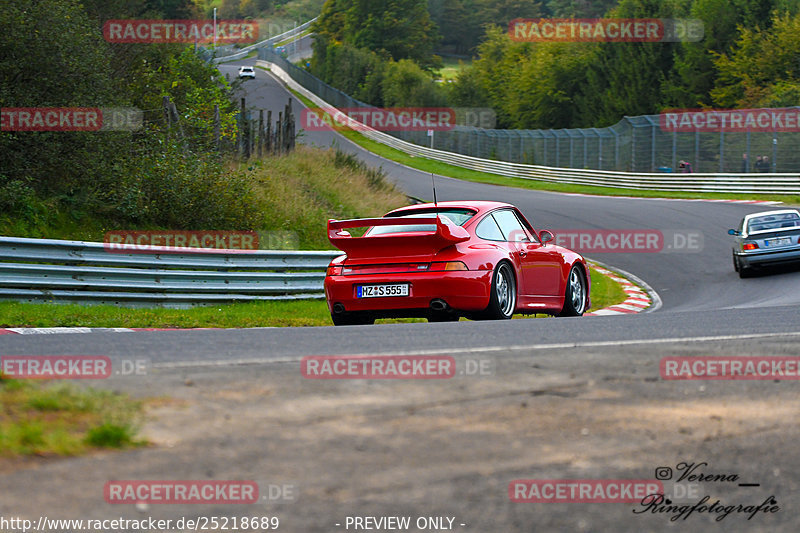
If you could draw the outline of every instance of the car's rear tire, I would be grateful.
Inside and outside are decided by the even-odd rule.
[[[743,279],[752,277],[753,273],[752,269],[748,267],[744,267],[740,263],[738,272],[740,279]]]
[[[493,275],[490,296],[490,302],[486,309],[475,318],[486,320],[503,320],[512,318],[514,312],[516,308],[517,294],[517,290],[516,279],[512,268],[509,263],[502,261],[496,268]]]
[[[367,313],[348,313],[331,313],[331,316],[334,326],[360,325],[364,325],[373,324],[375,320],[374,316]]]
[[[586,289],[587,285],[585,276],[581,268],[574,265],[571,269],[566,284],[564,305],[561,312],[558,316],[564,317],[567,316],[582,316],[585,311],[586,305]]]
[[[739,274],[740,279],[748,278],[752,276],[752,268],[742,265],[738,257],[734,253],[733,255],[734,270]]]

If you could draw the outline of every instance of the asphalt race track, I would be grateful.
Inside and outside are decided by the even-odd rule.
[[[743,281],[732,270],[728,230],[745,214],[770,207],[727,203],[578,196],[506,188],[437,177],[438,200],[499,200],[517,204],[538,228],[677,230],[702,234],[702,250],[586,255],[635,275],[657,292],[663,305],[653,312],[624,316],[479,322],[398,324],[336,328],[285,328],[0,336],[0,353],[20,355],[108,355],[114,361],[146,357],[149,363],[147,376],[116,377],[93,384],[148,397],[170,397],[153,408],[142,432],[152,445],[131,451],[68,459],[47,458],[24,465],[0,462],[0,516],[83,518],[169,518],[208,516],[279,516],[280,530],[301,532],[382,531],[548,532],[553,531],[797,531],[800,526],[800,453],[797,449],[798,385],[796,380],[665,380],[658,369],[664,357],[749,356],[800,357],[800,268],[783,268]],[[684,487],[688,494],[671,493],[676,504],[692,506],[706,496],[732,508],[727,512],[694,510],[690,516],[647,510],[638,503],[516,503],[507,493],[513,480],[653,480],[659,467],[670,467],[675,481],[684,463],[700,465],[695,473],[724,475],[725,481],[694,478]],[[300,496],[288,503],[177,505],[111,505],[102,498],[105,482],[126,479],[150,480],[245,479],[295,486]],[[452,355],[458,372],[452,380],[314,380],[301,377],[300,359],[315,355]],[[305,132],[301,142],[327,147],[334,143],[385,171],[409,196],[431,199],[430,176],[376,157],[331,132]],[[268,73],[257,68],[257,78],[243,83],[249,107],[281,110],[290,94]],[[410,527],[355,527],[355,517],[411,516]],[[779,509],[750,515],[735,505],[756,506],[771,498]],[[416,526],[420,517],[446,517],[441,523]],[[233,77],[242,62],[220,65]],[[474,373],[475,364],[485,363],[486,373]],[[295,100],[297,117],[303,106]]]

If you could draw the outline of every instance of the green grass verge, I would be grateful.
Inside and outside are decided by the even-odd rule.
[[[621,285],[605,275],[600,273],[590,265],[591,285],[591,289],[590,293],[592,304],[592,310],[597,310],[624,302],[627,298],[627,294],[623,290]]]
[[[134,328],[233,328],[331,325],[330,317],[324,300],[294,300],[290,301],[268,301],[197,307],[186,309],[148,308],[129,308],[110,305],[95,305],[0,302],[0,323],[5,327],[111,327]]]
[[[655,191],[576,185],[510,177],[468,169],[429,159],[413,156],[370,139],[358,132],[348,129],[340,129],[339,134],[374,154],[424,172],[475,182],[527,189],[569,193],[575,193],[595,195],[693,199],[717,199],[760,200],[779,201],[789,205],[800,205],[800,195],[776,195],[680,192],[672,191]],[[310,100],[296,91],[288,89],[308,107],[319,107]]]
[[[112,327],[135,328],[233,328],[307,326],[328,326],[332,324],[325,300],[296,300],[292,301],[267,301],[181,309],[154,308],[150,309],[128,308],[106,305],[67,305],[0,302],[0,327]],[[591,297],[594,310],[625,301],[625,294],[617,283],[592,269]],[[384,319],[377,323],[386,323],[426,321],[424,319]]]
[[[58,384],[36,380],[14,380],[0,377],[0,405],[4,406],[0,414],[0,457],[10,457],[36,455],[76,455],[98,448],[124,448],[146,444],[136,438],[137,427],[143,404],[124,395],[102,390],[80,388],[64,383]]]
[[[437,71],[438,79],[446,81],[453,80],[458,77],[459,74],[462,70],[471,65],[472,61],[468,59],[468,60],[451,58],[446,58],[442,60],[443,67]]]

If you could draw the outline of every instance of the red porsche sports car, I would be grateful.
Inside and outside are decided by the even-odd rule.
[[[550,243],[554,236],[547,230],[537,232],[516,207],[505,203],[482,201],[451,201],[409,206],[391,211],[382,218],[328,221],[328,236],[331,243],[346,254],[333,260],[328,267],[324,285],[327,302],[335,325],[367,324],[384,317],[424,317],[431,321],[457,321],[461,315],[474,319],[510,319],[514,313],[545,313],[563,316],[581,316],[589,307],[590,276],[584,258],[576,252]],[[368,227],[363,236],[353,237],[346,229]]]

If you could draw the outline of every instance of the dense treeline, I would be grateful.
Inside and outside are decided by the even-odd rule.
[[[327,0],[318,24],[312,71],[323,80],[372,105],[442,105],[491,107],[496,111],[500,128],[557,128],[606,126],[617,122],[624,116],[656,113],[665,108],[738,107],[800,105],[800,2],[793,0],[555,0],[540,2],[521,0],[430,0],[427,15],[421,11],[422,0],[388,0],[391,10],[359,0]],[[513,18],[540,17],[644,17],[701,19],[706,29],[700,42],[654,43],[528,43],[512,41],[507,34],[508,22]],[[432,80],[438,61],[435,51],[444,51],[469,52],[478,38],[477,58],[471,66],[462,70],[455,82],[443,87]]]
[[[475,52],[485,33],[493,24],[506,27],[512,19],[546,16],[600,16],[617,0],[547,0],[543,2],[528,0],[390,0],[378,3],[360,0],[326,0],[314,30],[316,34],[311,71],[324,81],[369,104],[387,107],[405,105],[430,106],[444,105],[448,94],[433,81],[433,73],[442,64],[438,54],[467,56]]]
[[[223,139],[232,137],[236,111],[228,81],[184,45],[112,44],[102,39],[102,23],[109,19],[142,18],[200,18],[191,0],[37,0],[6,5],[0,15],[0,107],[134,107],[144,111],[144,128],[138,131],[58,132],[3,131],[0,137],[0,215],[34,227],[52,227],[54,215],[78,220],[89,214],[113,224],[159,225],[180,228],[253,228],[255,211],[250,208],[250,191],[244,177],[226,169],[220,156],[211,149],[213,108],[219,105]],[[180,115],[180,132],[166,132],[162,103],[165,96],[175,103]]]
[[[617,0],[547,0],[543,1],[523,0],[429,0],[428,5],[431,16],[443,36],[441,41],[436,52],[462,55],[472,54],[483,38],[486,27],[492,25],[507,27],[510,21],[517,18],[554,17],[600,17],[616,4]]]
[[[446,95],[434,84],[430,70],[440,65],[440,61],[432,52],[439,38],[438,31],[429,14],[425,0],[387,0],[378,4],[365,0],[327,0],[314,27],[315,37],[311,71],[323,80],[364,102],[382,107],[425,105],[432,106],[443,105]]]
[[[521,43],[512,41],[503,27],[490,29],[485,40],[479,47],[479,59],[458,78],[451,94],[450,104],[490,106],[497,111],[500,128],[552,128],[605,126],[618,122],[623,116],[656,113],[665,108],[738,107],[798,105],[800,37],[798,31],[800,3],[781,0],[699,0],[670,2],[659,0],[621,0],[610,16],[626,17],[697,18],[705,23],[705,38],[695,43]]]
[[[218,3],[211,0],[194,0],[200,9],[207,17],[211,17],[215,6],[218,7],[217,16],[224,19],[234,19],[267,17],[273,20],[282,19],[297,22],[304,22],[318,15],[325,0],[222,0]]]

